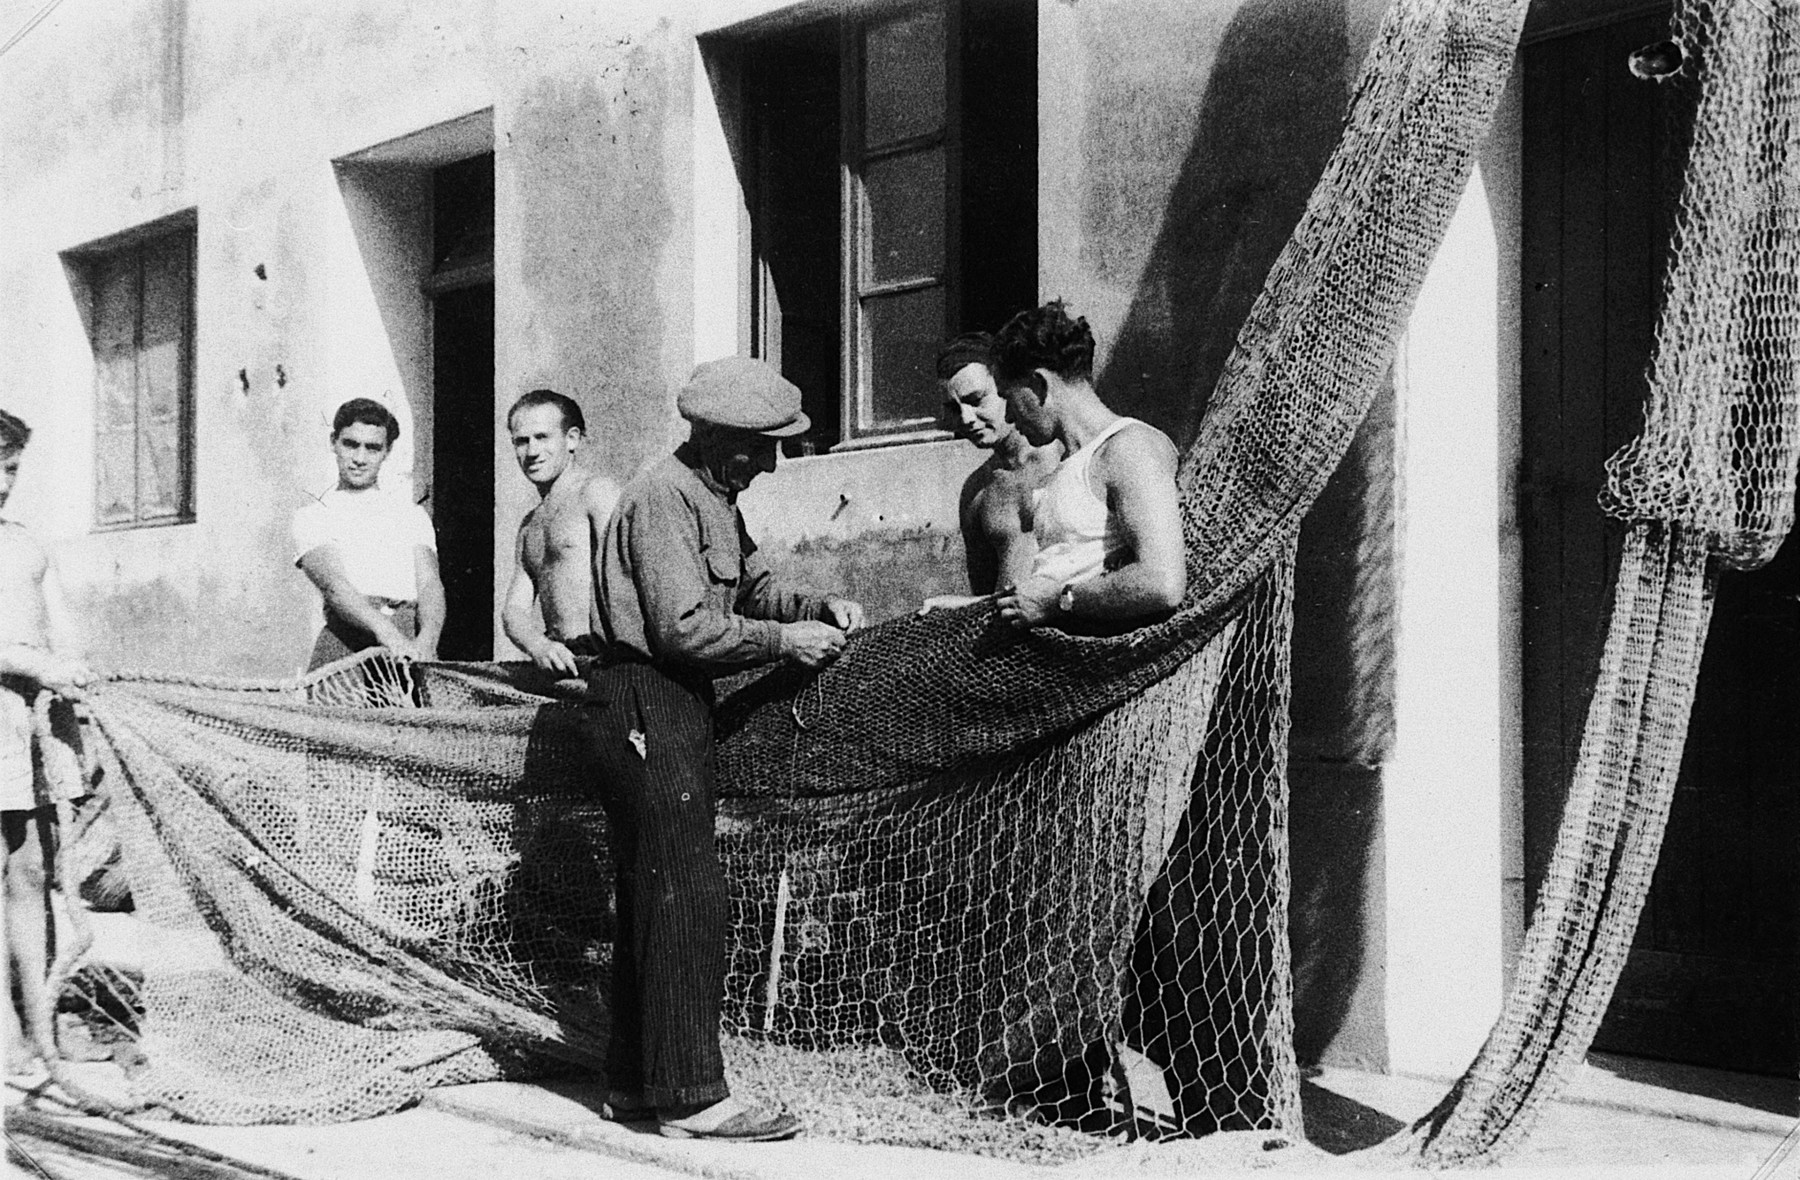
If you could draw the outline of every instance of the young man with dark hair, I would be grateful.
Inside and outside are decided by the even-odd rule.
[[[508,411],[507,426],[519,468],[536,489],[541,500],[520,522],[515,549],[515,571],[501,615],[504,633],[542,669],[568,676],[580,675],[575,657],[596,655],[598,644],[593,638],[594,553],[619,495],[619,487],[607,477],[584,470],[576,459],[586,435],[584,413],[570,397],[546,388],[524,393]],[[534,604],[541,607],[541,627],[533,620]]]
[[[957,336],[939,352],[936,367],[947,425],[959,436],[992,455],[966,479],[959,498],[959,517],[971,590],[979,597],[993,593],[998,586],[1019,583],[1028,575],[1037,548],[1031,526],[1033,493],[1051,476],[1061,458],[1060,445],[1034,447],[1007,418],[1007,404],[999,394],[989,363],[992,334],[979,332]],[[974,600],[960,595],[929,598],[924,609],[965,604]]]
[[[295,562],[323,594],[326,622],[312,649],[308,669],[313,669],[378,644],[405,659],[434,660],[445,617],[445,597],[439,574],[435,536],[430,519],[420,507],[379,488],[379,473],[399,435],[399,424],[387,407],[372,399],[356,398],[342,404],[335,413],[330,439],[338,470],[337,485],[297,511],[293,523]]]
[[[1059,300],[1015,316],[995,337],[992,354],[996,380],[1012,420],[1033,445],[1061,442],[1068,456],[1037,494],[1033,522],[1038,549],[1027,577],[1002,591],[998,603],[1001,616],[1017,627],[1145,620],[1178,608],[1186,591],[1185,544],[1175,480],[1177,457],[1172,441],[1148,424],[1116,414],[1101,402],[1092,383],[1095,342],[1085,319],[1072,319]]]
[[[51,915],[46,853],[55,840],[55,813],[48,789],[77,789],[65,780],[83,778],[79,768],[49,765],[59,750],[45,748],[33,757],[33,702],[40,690],[74,697],[94,676],[82,662],[67,656],[69,627],[48,550],[22,525],[0,519],[0,829],[4,833],[0,877],[8,974],[16,971],[25,1020],[14,1007],[9,987],[1,1009],[7,1074],[23,1072],[32,1057],[53,1055],[56,1047],[45,991]],[[0,409],[0,510],[9,500],[31,432],[22,420]],[[73,729],[73,718],[52,714],[53,725]]]
[[[788,1138],[799,1129],[793,1118],[744,1103],[729,1095],[718,1041],[730,907],[715,844],[712,679],[719,674],[780,660],[815,669],[833,661],[864,614],[859,604],[777,579],[764,563],[734,502],[758,475],[775,471],[780,440],[808,429],[799,390],[763,361],[734,357],[698,365],[676,405],[693,427],[689,441],[626,485],[597,553],[599,630],[607,648],[589,675],[588,726],[618,874],[607,1100],[616,1117],[655,1117],[664,1136],[749,1141]]]

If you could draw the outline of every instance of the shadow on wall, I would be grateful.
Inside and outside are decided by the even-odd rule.
[[[1240,328],[1339,138],[1353,69],[1345,6],[1295,0],[1251,0],[1236,11],[1222,37],[1188,148],[1119,334],[1096,383],[1110,407],[1162,427],[1183,447],[1192,440]],[[1385,1054],[1378,1010],[1362,1013],[1359,995],[1380,995],[1364,976],[1380,966],[1380,930],[1367,924],[1368,875],[1379,865],[1379,767],[1391,725],[1391,555],[1381,525],[1392,513],[1392,395],[1309,517],[1298,557],[1294,635],[1293,886],[1290,939],[1295,955],[1297,1049],[1304,1061],[1328,1057],[1380,1068]],[[1181,1031],[1162,1022],[1206,1028],[1207,1014],[1168,1007],[1168,994],[1202,997],[1211,989],[1191,978],[1196,960],[1171,945],[1138,962],[1152,972],[1165,996],[1162,1012],[1146,1012],[1141,1043],[1181,1043]],[[1093,223],[1108,194],[1090,192],[1082,220],[1103,251],[1128,241],[1131,226]],[[1199,1109],[1188,1109],[1189,1130],[1210,1129],[1214,1121]],[[1105,142],[1106,127],[1088,126],[1086,143]]]
[[[1302,527],[1296,564],[1289,773],[1291,866],[1290,939],[1294,957],[1296,1005],[1295,1044],[1300,1059],[1385,1070],[1386,1044],[1380,972],[1385,959],[1383,925],[1367,915],[1381,913],[1381,768],[1392,752],[1395,681],[1395,404],[1391,384],[1378,393],[1354,441]]]
[[[1115,410],[1156,424],[1184,447],[1192,439],[1240,327],[1337,142],[1346,102],[1347,34],[1343,4],[1301,0],[1250,0],[1237,11],[1224,33],[1195,125],[1196,130],[1116,342],[1095,383],[1104,401]],[[1127,239],[1137,227],[1117,224],[1098,231],[1101,238]],[[1083,134],[1091,143],[1106,131],[1091,125]]]

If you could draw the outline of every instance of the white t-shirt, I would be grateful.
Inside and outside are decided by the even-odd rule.
[[[376,489],[349,491],[335,488],[295,512],[292,527],[295,563],[321,545],[334,544],[351,586],[364,595],[408,602],[418,600],[413,551],[420,546],[437,551],[432,523],[422,508],[402,496]]]

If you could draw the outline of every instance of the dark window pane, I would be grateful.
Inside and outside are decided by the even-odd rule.
[[[746,142],[761,146],[747,175],[754,247],[762,264],[757,273],[755,347],[803,391],[803,407],[814,425],[806,437],[785,443],[789,455],[825,450],[842,440],[842,341],[844,248],[841,210],[839,26],[836,21],[821,21],[755,46],[746,61]]]
[[[937,131],[943,126],[946,98],[945,28],[941,6],[935,5],[866,28],[865,33],[865,147],[875,147],[911,136]]]
[[[874,161],[866,167],[863,185],[868,244],[864,278],[869,283],[909,278],[941,276],[944,262],[945,155],[941,147]]]
[[[864,426],[934,421],[940,399],[932,367],[945,330],[944,292],[940,286],[900,294],[872,297],[862,303],[870,352],[867,360],[872,420]]]

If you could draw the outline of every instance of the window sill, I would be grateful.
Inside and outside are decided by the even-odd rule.
[[[939,428],[926,428],[892,433],[866,435],[845,440],[830,447],[824,454],[837,454],[890,446],[954,440],[956,436],[950,432]]]
[[[120,533],[180,526],[195,525],[198,517],[191,515],[183,516],[140,521],[136,520],[105,523],[95,523],[91,529],[92,533]]]

